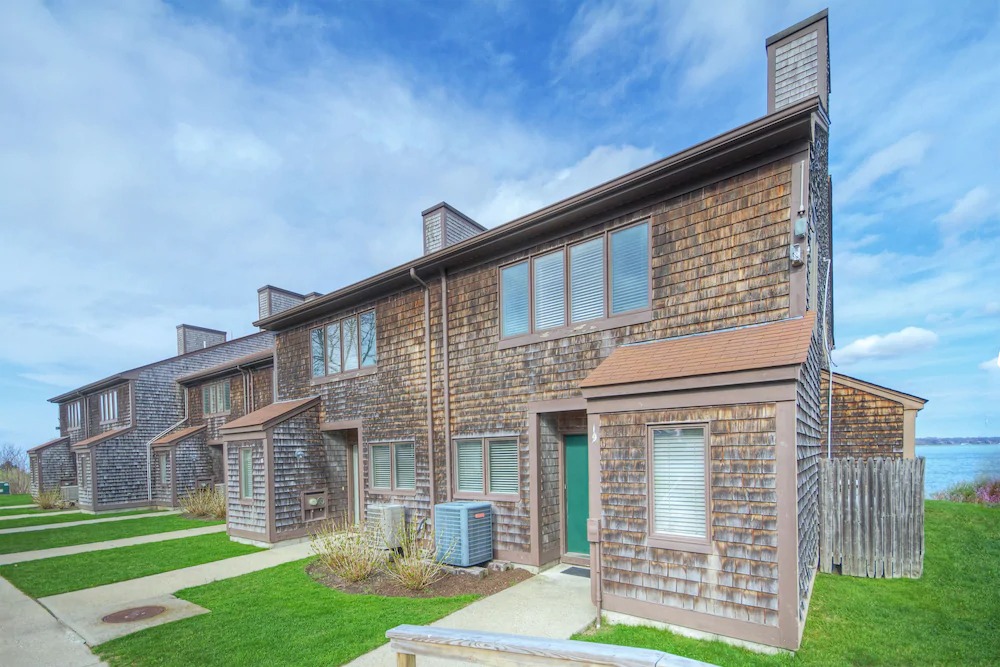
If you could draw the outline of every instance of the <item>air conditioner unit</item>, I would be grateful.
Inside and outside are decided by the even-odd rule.
[[[435,505],[434,512],[435,541],[438,560],[451,565],[466,567],[486,562],[493,559],[492,524],[492,504],[485,502],[469,502],[458,501]]]
[[[61,500],[66,503],[76,504],[78,501],[78,485],[64,485],[60,487]]]
[[[386,548],[395,549],[400,546],[400,538],[405,527],[405,510],[402,505],[392,504],[368,504],[367,509],[367,521],[380,529]]]

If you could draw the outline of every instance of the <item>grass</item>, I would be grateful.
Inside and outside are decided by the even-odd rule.
[[[157,511],[146,509],[95,515],[81,512],[76,512],[68,514],[32,516],[19,519],[12,519],[0,521],[0,530],[25,527],[84,521],[91,521],[109,518],[146,514]]]
[[[205,521],[188,519],[178,515],[167,515],[160,517],[154,517],[135,519],[125,521],[90,524],[56,528],[48,530],[6,534],[0,534],[0,553],[10,553],[91,543],[203,527],[223,523],[219,521]]]
[[[661,630],[623,626],[608,626],[595,633],[577,637],[584,640],[657,649],[727,667],[839,665],[1000,665],[1000,510],[940,501],[926,502],[924,576],[920,579],[875,580],[818,574],[801,648],[795,655],[766,656],[720,643],[692,640]]]
[[[52,558],[0,566],[0,575],[31,597],[38,598],[118,582],[261,551],[258,547],[231,542],[224,532],[205,535]]]
[[[34,502],[30,494],[14,494],[10,495],[0,495],[0,507],[4,507],[11,506],[31,504]]]
[[[35,507],[31,508],[24,508],[18,509],[6,508],[0,509],[0,517],[7,516],[11,516],[25,514],[38,514],[52,512],[58,510],[47,510]]]
[[[176,596],[210,609],[210,613],[155,627],[99,645],[95,651],[111,665],[189,666],[236,665],[302,666],[319,665],[341,665],[385,643],[384,631],[403,623],[427,624],[473,602],[474,596],[417,599],[345,594],[314,582],[304,571],[305,561],[297,561],[254,573],[177,592]]]

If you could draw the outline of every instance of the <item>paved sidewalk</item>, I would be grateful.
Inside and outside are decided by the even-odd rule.
[[[88,644],[94,645],[156,625],[208,612],[203,608],[172,596],[176,591],[261,570],[308,557],[311,553],[310,544],[306,542],[259,552],[108,585],[42,598],[38,601],[51,611],[53,615],[84,638]],[[159,605],[166,608],[166,612],[142,621],[108,625],[100,620],[109,613],[146,605]]]
[[[0,516],[0,522],[7,520],[26,518],[43,517],[55,516],[78,513],[80,510],[65,510],[67,511],[44,512],[23,514],[3,516]],[[5,509],[20,509],[18,508],[2,508]]]
[[[174,515],[179,514],[182,510],[172,510],[170,511],[162,511],[124,516],[109,516],[105,518],[95,519],[84,521],[66,522],[16,528],[0,529],[0,535],[25,532],[30,532],[84,525],[88,525],[127,520]]]
[[[179,539],[214,533],[225,532],[227,526],[219,525],[154,534],[85,544],[7,554],[0,554],[0,565],[4,565],[67,555],[111,549],[128,546]]]
[[[566,566],[557,566],[506,590],[483,599],[431,624],[438,627],[519,634],[552,639],[567,639],[596,620],[596,608],[590,601],[590,578],[565,574]],[[396,656],[386,644],[348,663],[348,667],[387,667],[396,665]],[[417,663],[422,667],[448,667],[456,663],[420,656]]]
[[[63,625],[42,607],[5,580],[0,577],[0,664],[11,667],[28,667],[48,665],[59,665],[63,667],[85,667],[106,665],[91,653],[81,637]]]

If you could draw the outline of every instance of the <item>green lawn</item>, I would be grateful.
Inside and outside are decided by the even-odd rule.
[[[1000,509],[930,500],[926,504],[924,576],[920,579],[871,580],[833,575],[818,575],[801,648],[794,656],[765,656],[716,642],[695,641],[661,630],[612,625],[577,639],[652,648],[728,667],[732,666],[819,665],[1000,665]]]
[[[80,512],[75,512],[67,514],[34,516],[17,519],[12,519],[0,521],[0,530],[53,524],[95,520],[109,518],[145,514],[160,511],[146,509],[123,512],[103,513],[98,515]]]
[[[35,507],[33,508],[26,508],[16,509],[8,508],[0,509],[0,517],[27,514],[37,514],[58,511],[60,510],[45,510]]]
[[[341,665],[385,643],[385,631],[403,623],[427,624],[464,606],[475,599],[471,596],[419,599],[348,595],[314,582],[304,571],[304,560],[178,592],[176,596],[210,609],[210,613],[155,627],[99,645],[95,651],[111,665],[202,666],[220,665],[319,666]]]
[[[261,551],[259,548],[230,541],[225,532],[52,558],[0,566],[0,575],[32,597],[38,598],[127,580]]]
[[[122,521],[54,528],[47,530],[7,534],[0,534],[0,553],[10,553],[90,543],[188,529],[220,524],[222,521],[205,521],[188,519],[178,515],[159,516]]]
[[[0,495],[0,507],[7,507],[5,506],[32,504],[34,502],[30,494],[15,494],[11,495]]]

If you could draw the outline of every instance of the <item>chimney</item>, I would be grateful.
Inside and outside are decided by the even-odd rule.
[[[185,324],[177,325],[177,345],[178,355],[187,353],[225,343],[227,339],[227,332]]]
[[[768,110],[769,114],[808,98],[818,95],[825,111],[829,111],[828,99],[830,90],[830,69],[827,9],[825,9],[813,16],[766,39],[768,62]]]
[[[422,212],[424,235],[424,255],[432,253],[486,231],[486,229],[445,202],[442,202],[429,208]]]
[[[307,295],[303,295],[287,290],[269,285],[266,285],[258,289],[259,319],[263,319],[289,309],[313,298],[318,294],[314,292]]]

